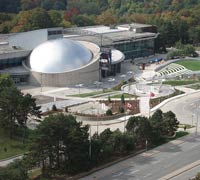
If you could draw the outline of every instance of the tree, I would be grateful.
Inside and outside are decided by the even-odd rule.
[[[111,134],[110,139],[110,144],[111,144],[113,148],[113,152],[117,153],[118,154],[122,154],[132,151],[135,147],[135,143],[136,139],[135,139],[134,135],[126,133],[123,133],[118,129],[116,130]]]
[[[121,97],[121,104],[124,105],[125,105],[125,101],[124,94],[122,94]]]
[[[76,15],[78,16],[73,16],[71,22],[72,20],[72,23],[80,27],[81,26],[90,26],[95,24],[93,20],[93,18],[92,20],[89,16],[83,15]]]
[[[89,165],[89,155],[88,151],[89,147],[88,134],[88,126],[82,126],[82,123],[76,121],[75,117],[71,115],[58,114],[56,115],[51,115],[44,120],[38,127],[37,132],[37,137],[34,138],[32,144],[30,148],[30,153],[27,157],[28,159],[32,159],[35,164],[40,163],[42,164],[42,168],[43,174],[50,174],[50,175],[56,171],[69,174],[79,172],[88,169]]]
[[[20,126],[26,129],[27,127],[27,123],[28,117],[33,116],[41,117],[40,116],[40,107],[37,107],[35,101],[30,94],[24,95],[22,94],[20,90],[18,90],[11,79],[8,75],[1,75],[0,78],[0,126],[7,130],[10,134],[11,139],[16,131],[16,126]],[[24,132],[24,136],[25,138],[25,134]]]
[[[109,25],[113,25],[117,23],[117,17],[116,17],[114,12],[109,10],[105,10],[107,11],[101,13],[101,14],[97,16],[97,22],[98,24]]]
[[[113,114],[111,109],[108,109],[106,112],[107,117],[108,116],[112,116]]]
[[[200,180],[200,173],[197,173],[197,174],[194,180]]]
[[[26,136],[27,125],[27,122],[29,118],[39,120],[37,119],[41,118],[41,113],[40,109],[41,107],[36,105],[36,99],[31,96],[33,95],[28,94],[24,95],[22,93],[19,99],[19,104],[20,104],[17,109],[17,114],[16,119],[19,125],[24,129],[23,138],[23,144]]]
[[[15,13],[19,11],[20,1],[21,0],[14,0],[16,1],[10,0],[1,0],[0,5],[0,12],[4,12]]]
[[[150,141],[151,139],[151,127],[149,122],[147,118],[146,117],[138,116],[132,116],[134,117],[130,117],[126,126],[127,131],[135,136],[138,144],[143,145],[146,141],[146,140]]]
[[[162,138],[164,126],[163,121],[163,114],[162,110],[158,109],[150,118],[149,121],[152,128],[152,140],[154,143],[159,142]]]
[[[169,111],[163,114],[164,127],[164,131],[166,135],[170,135],[170,136],[174,135],[178,128],[179,123],[177,119],[175,114],[171,111]]]
[[[27,11],[21,11],[18,15],[16,21],[16,25],[13,27],[12,32],[16,32],[25,31],[33,30],[37,29],[46,28],[52,27],[52,22],[50,17],[46,10],[45,10],[41,8],[37,8]]]
[[[61,26],[62,21],[63,19],[62,18],[62,14],[58,11],[54,10],[50,10],[49,12],[48,10],[48,13],[51,19],[53,26],[56,27]]]
[[[27,180],[28,178],[28,171],[25,165],[22,160],[15,160],[15,161],[9,164],[8,166],[4,167],[0,167],[0,179],[3,180]]]

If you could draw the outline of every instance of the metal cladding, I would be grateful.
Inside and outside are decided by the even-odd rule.
[[[92,53],[83,45],[79,42],[67,39],[58,39],[56,40],[50,40],[43,43],[36,47],[32,52],[29,59],[29,62],[31,70],[34,71],[44,73],[60,73],[69,71],[74,70],[80,68],[85,65],[86,65],[92,61]]]

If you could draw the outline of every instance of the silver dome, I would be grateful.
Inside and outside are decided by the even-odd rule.
[[[41,44],[34,49],[31,54],[29,59],[29,63],[31,70],[38,72],[47,73],[59,73],[68,71],[76,69],[81,67],[89,63],[92,59],[92,53],[85,47],[80,42],[64,39],[59,39],[55,40],[51,40]]]

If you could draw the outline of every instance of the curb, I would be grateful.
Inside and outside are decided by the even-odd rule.
[[[172,173],[165,176],[159,179],[160,180],[169,180],[179,175],[192,169],[200,165],[200,160],[199,160],[195,162],[194,162],[179,169],[173,172]]]
[[[200,90],[197,90],[197,91],[189,93],[182,94],[171,98],[165,100],[156,106],[151,109],[150,112],[153,112],[165,105],[170,102],[176,99],[177,99],[187,96],[197,93],[200,93]]]

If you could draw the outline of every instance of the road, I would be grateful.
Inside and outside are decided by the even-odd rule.
[[[188,180],[192,177],[194,177],[199,171],[200,173],[200,166],[196,166],[198,167],[195,167],[187,171],[186,172],[179,175],[171,179],[174,180],[184,180],[184,179]]]
[[[170,179],[175,178],[172,180],[178,180],[177,172],[181,173],[185,177],[182,171],[183,167],[187,169],[192,167],[192,163],[196,162],[200,166],[200,160],[199,162],[200,157],[199,153],[200,145],[200,135],[194,136],[196,135],[192,134],[187,136],[158,147],[154,149],[138,155],[113,165],[109,167],[96,172],[86,177],[79,179],[82,180],[92,180],[96,179],[101,180],[159,180],[157,179],[164,180],[167,176],[169,180]],[[194,171],[187,171],[190,172],[189,176],[193,176],[197,173]],[[182,178],[181,180],[186,178]],[[181,175],[178,176],[181,177]]]
[[[164,112],[170,111],[170,110],[174,112],[175,113],[177,118],[180,122],[181,123],[191,124],[196,125],[197,119],[199,119],[200,117],[200,92],[192,94],[188,95],[187,95],[178,99],[176,99],[164,105],[161,109]]]

